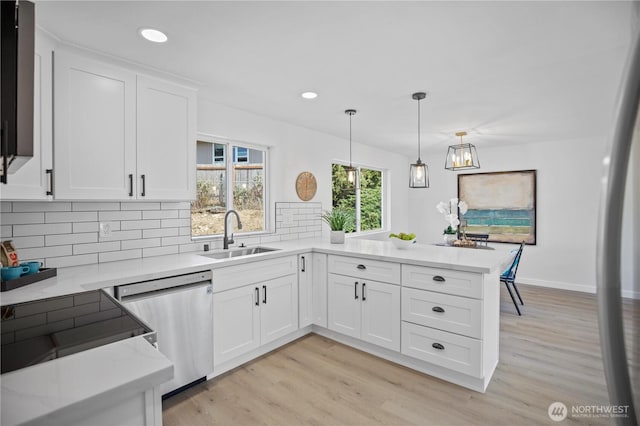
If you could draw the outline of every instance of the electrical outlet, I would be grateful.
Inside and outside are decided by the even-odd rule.
[[[99,225],[100,232],[100,236],[103,237],[107,237],[111,235],[111,225],[108,223],[102,223],[102,221]]]

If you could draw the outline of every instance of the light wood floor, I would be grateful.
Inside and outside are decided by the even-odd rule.
[[[608,401],[600,352],[594,295],[531,286],[519,285],[525,304],[522,317],[518,317],[504,287],[501,298],[500,362],[486,393],[478,393],[388,362],[317,335],[309,335],[235,370],[174,396],[164,402],[163,419],[165,425],[365,425],[379,424],[402,425],[510,425],[553,424],[547,414],[548,404],[560,400],[571,410],[572,405],[607,405]],[[625,300],[625,333],[631,367],[636,407],[640,407],[640,301]],[[614,424],[613,419],[569,417],[560,424]]]

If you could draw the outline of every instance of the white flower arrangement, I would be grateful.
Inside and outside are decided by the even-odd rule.
[[[447,202],[441,202],[436,205],[437,210],[444,215],[444,219],[450,225],[444,230],[443,234],[457,234],[457,229],[460,222],[458,215],[458,209],[463,216],[468,210],[468,206],[466,202],[461,201],[457,198],[452,198]]]

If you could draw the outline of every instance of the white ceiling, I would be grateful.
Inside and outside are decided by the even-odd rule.
[[[417,140],[417,105],[410,95],[418,90],[429,92],[422,104],[422,149],[444,147],[455,141],[455,131],[469,131],[467,141],[482,146],[604,137],[611,119],[613,102],[629,44],[632,25],[632,5],[619,2],[247,2],[155,2],[37,1],[37,23],[62,40],[195,80],[201,85],[201,96],[216,102],[348,139],[348,118],[343,109],[354,108],[359,111],[353,118],[353,141],[387,148],[415,157]],[[162,45],[148,43],[139,37],[136,30],[147,25],[167,32],[170,41]],[[312,101],[301,99],[299,93],[309,90],[318,91],[319,97]]]

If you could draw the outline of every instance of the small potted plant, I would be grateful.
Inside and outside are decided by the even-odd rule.
[[[329,225],[331,231],[330,240],[331,244],[343,244],[345,239],[345,229],[348,228],[352,221],[352,215],[346,211],[338,208],[335,208],[330,211],[325,211],[321,218]]]

